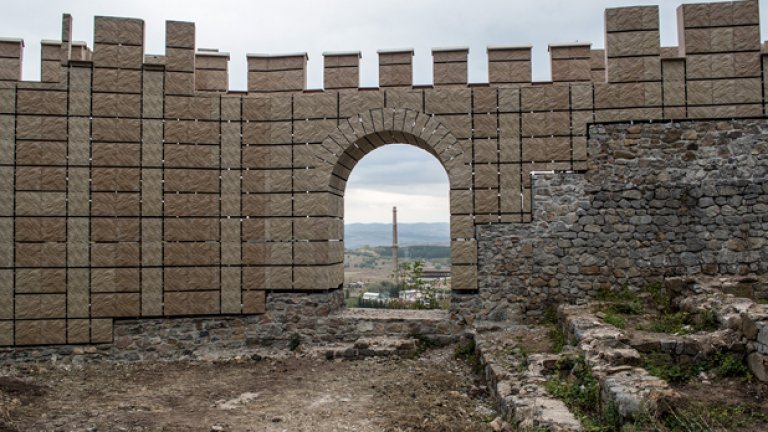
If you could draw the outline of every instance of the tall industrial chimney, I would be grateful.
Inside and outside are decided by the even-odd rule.
[[[392,252],[393,266],[395,277],[395,284],[399,286],[399,275],[398,252],[398,243],[397,220],[397,211],[396,206],[393,209],[393,235]]]

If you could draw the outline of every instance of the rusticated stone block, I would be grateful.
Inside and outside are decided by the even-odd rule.
[[[164,314],[169,316],[192,315],[211,315],[220,313],[220,293],[217,291],[197,291],[195,292],[169,292],[165,293],[164,308]]]
[[[389,50],[383,51],[378,51],[379,61],[379,86],[383,88],[386,87],[409,87],[413,84],[412,73],[412,58],[414,54],[414,50]]]
[[[91,296],[91,315],[96,318],[136,317],[140,316],[140,293],[96,293]]]
[[[16,345],[33,345],[62,344],[66,343],[66,320],[62,319],[57,319],[53,320],[48,319],[44,320],[19,320],[15,321],[15,341]]]
[[[451,270],[451,275],[452,289],[457,290],[473,290],[477,289],[477,270],[475,266],[469,265],[452,265]]]
[[[242,259],[244,264],[253,265],[291,265],[293,260],[293,251],[291,242],[250,242],[242,244]]]
[[[66,314],[66,295],[60,294],[31,294],[29,295],[19,295],[15,296],[15,319],[42,319],[65,318]]]
[[[242,212],[244,216],[271,217],[292,216],[291,194],[272,194],[248,194],[242,196]]]
[[[266,310],[266,291],[245,291],[242,293],[243,309],[243,313],[250,314],[263,314]]]
[[[189,217],[206,216],[219,216],[219,199],[217,195],[209,194],[175,194],[171,193],[165,195],[165,216],[185,216]]]
[[[243,290],[286,289],[290,289],[293,287],[292,282],[292,270],[290,266],[285,266],[281,267],[243,267]]]
[[[176,265],[217,265],[220,263],[219,254],[219,243],[166,243],[164,247],[164,265]]]
[[[180,291],[201,290],[203,291],[218,290],[220,286],[219,267],[166,267],[163,272],[164,282],[163,286],[165,291]]]

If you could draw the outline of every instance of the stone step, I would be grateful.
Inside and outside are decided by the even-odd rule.
[[[412,338],[382,336],[361,338],[352,343],[336,343],[312,345],[306,347],[304,350],[309,356],[323,358],[330,360],[340,359],[347,360],[356,360],[373,357],[404,357],[413,355],[417,353],[419,349],[419,340]]]

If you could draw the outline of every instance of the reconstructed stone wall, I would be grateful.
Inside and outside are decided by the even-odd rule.
[[[61,42],[43,42],[42,82],[20,82],[23,40],[0,39],[0,346],[111,342],[113,318],[263,314],[267,293],[337,290],[343,280],[343,199],[346,181],[358,160],[377,147],[391,143],[410,143],[429,151],[445,166],[451,184],[452,287],[463,294],[478,290],[476,225],[531,222],[531,172],[538,170],[586,170],[588,123],[629,120],[764,116],[766,108],[757,0],[680,6],[680,47],[660,47],[658,7],[619,8],[605,11],[606,48],[598,51],[583,43],[551,45],[552,83],[531,83],[531,47],[513,46],[488,48],[489,84],[467,84],[467,49],[434,49],[434,86],[412,86],[412,50],[392,50],[379,52],[380,88],[359,89],[359,53],[326,53],[324,90],[306,90],[306,54],[248,55],[248,92],[227,92],[228,53],[196,49],[195,24],[171,21],[166,23],[166,50],[162,56],[144,53],[144,22],[138,19],[96,17],[93,49],[72,40],[72,19],[64,15]]]
[[[595,295],[601,289],[615,289],[626,285],[640,287],[672,277],[763,275],[768,273],[768,120],[734,120],[629,124],[592,125],[589,143],[590,168],[585,174],[571,173],[534,175],[533,223],[479,228],[479,287],[484,309],[478,315],[483,318],[500,319],[524,312],[530,315],[540,314],[546,306],[563,302],[580,303]]]

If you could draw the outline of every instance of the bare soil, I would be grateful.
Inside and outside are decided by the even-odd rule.
[[[6,367],[0,370],[0,431],[313,431],[489,431],[488,422],[495,417],[487,391],[468,364],[456,359],[452,346],[428,351],[414,359],[371,359],[347,362],[322,360],[299,356],[275,359],[202,363],[179,362],[175,363],[91,364],[79,366],[50,366]]]

